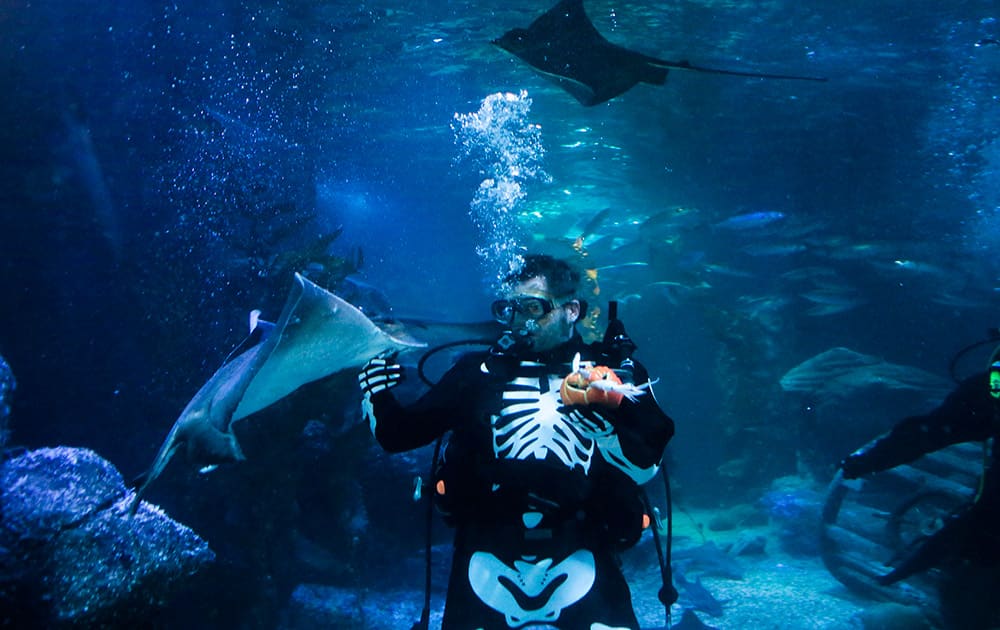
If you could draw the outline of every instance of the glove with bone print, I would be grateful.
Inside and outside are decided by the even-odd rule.
[[[359,374],[358,379],[363,395],[367,398],[373,395],[397,386],[403,380],[404,372],[402,366],[395,362],[395,356],[385,358],[377,357],[370,360]]]
[[[374,435],[377,422],[373,400],[374,395],[387,391],[398,385],[402,380],[404,375],[402,366],[395,362],[395,355],[388,357],[377,357],[370,360],[361,371],[358,377],[359,384],[363,394],[362,403],[362,415],[368,422]]]

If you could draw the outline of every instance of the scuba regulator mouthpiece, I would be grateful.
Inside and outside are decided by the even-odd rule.
[[[492,354],[514,354],[531,350],[534,345],[534,340],[531,336],[531,333],[536,331],[540,328],[537,322],[533,320],[527,320],[522,328],[508,330],[504,330],[501,336],[491,350]]]

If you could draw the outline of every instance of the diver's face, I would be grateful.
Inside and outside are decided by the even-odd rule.
[[[525,306],[512,310],[511,328],[516,331],[525,331],[532,342],[532,349],[539,352],[545,352],[554,348],[570,339],[574,324],[580,316],[580,301],[560,299],[549,292],[547,280],[543,277],[538,276],[511,286],[504,296],[507,300],[516,301]]]

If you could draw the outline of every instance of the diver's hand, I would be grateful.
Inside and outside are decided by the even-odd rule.
[[[370,360],[359,374],[358,379],[362,392],[366,397],[396,387],[402,380],[404,375],[403,368],[395,362],[395,356],[384,358],[377,357]]]
[[[603,365],[594,366],[590,363],[581,361],[579,352],[573,359],[572,372],[563,379],[560,389],[560,398],[563,404],[575,406],[598,406],[610,409],[617,409],[625,399],[635,403],[640,396],[644,395],[650,383],[638,386],[630,382],[623,382],[620,376],[610,367]]]

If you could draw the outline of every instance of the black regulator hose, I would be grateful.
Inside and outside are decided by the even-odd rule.
[[[432,587],[432,559],[433,519],[433,502],[428,496],[425,514],[425,582],[424,603],[420,618],[411,626],[411,630],[429,630],[430,602]],[[441,344],[430,349],[422,355],[418,362],[417,367],[418,376],[427,386],[431,387],[435,384],[427,378],[424,371],[424,367],[427,360],[436,353],[449,348],[464,345],[491,345],[495,342],[490,340],[468,339]],[[428,480],[432,480],[437,471],[443,439],[439,437],[435,443]],[[432,483],[425,485],[423,490],[433,492]]]
[[[949,373],[952,379],[957,383],[962,379],[957,378],[956,371],[957,365],[963,357],[971,351],[982,346],[989,344],[996,344],[1000,343],[1000,328],[991,328],[987,330],[987,338],[973,343],[966,346],[960,350],[954,355],[949,364]]]
[[[426,377],[424,370],[425,364],[430,357],[443,350],[454,347],[465,345],[475,345],[492,346],[495,342],[494,340],[472,339],[465,339],[442,344],[429,349],[422,355],[417,364],[417,369],[418,375],[422,382],[430,387],[436,384]]]

